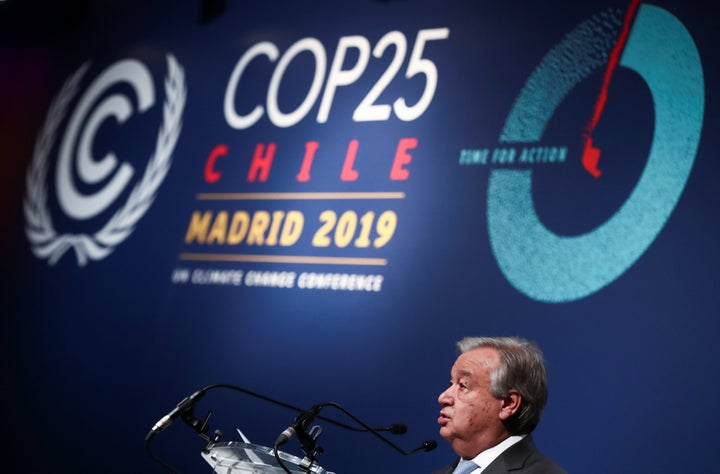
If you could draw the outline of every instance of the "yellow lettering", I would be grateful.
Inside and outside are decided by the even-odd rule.
[[[270,223],[270,214],[265,211],[256,211],[253,216],[247,238],[247,245],[264,245],[264,234]]]
[[[221,211],[216,216],[210,232],[207,237],[207,244],[215,243],[222,244],[225,242],[226,232],[228,225],[228,213],[225,211]]]
[[[196,240],[201,244],[205,242],[212,214],[209,210],[201,214],[199,211],[194,211],[185,238],[185,243],[189,244]]]
[[[304,225],[304,217],[302,213],[298,211],[289,211],[286,216],[280,237],[280,246],[290,246],[296,243],[299,239],[302,233]]]
[[[236,245],[242,242],[245,238],[249,229],[250,219],[249,214],[245,211],[236,211],[233,215],[227,237],[227,243],[230,245]]]

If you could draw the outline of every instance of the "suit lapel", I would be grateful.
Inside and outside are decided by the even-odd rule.
[[[536,449],[531,437],[528,435],[522,440],[509,448],[494,460],[483,472],[483,474],[503,474],[511,471],[518,470],[523,468],[528,458]]]
[[[528,458],[536,449],[530,434],[509,448],[494,460],[487,468],[483,470],[483,474],[504,474],[510,471],[518,470],[523,468]],[[434,472],[433,474],[451,474],[459,462],[460,458],[457,458],[453,463],[440,470]]]

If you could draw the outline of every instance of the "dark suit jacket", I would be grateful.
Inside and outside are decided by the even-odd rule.
[[[527,435],[524,439],[510,447],[494,460],[488,467],[483,470],[483,474],[502,474],[510,472],[533,474],[567,474],[566,471],[541,453],[536,447],[530,435]],[[459,457],[450,465],[433,473],[434,474],[451,474],[459,462]]]

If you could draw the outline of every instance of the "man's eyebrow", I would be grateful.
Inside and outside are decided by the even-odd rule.
[[[461,377],[466,376],[464,377],[471,376],[472,376],[473,372],[471,370],[467,369],[458,369],[455,374],[457,377]]]

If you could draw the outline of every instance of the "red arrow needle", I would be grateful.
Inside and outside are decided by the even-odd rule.
[[[597,167],[599,162],[601,151],[599,148],[593,146],[592,134],[599,121],[606,103],[609,85],[613,73],[619,61],[620,56],[625,46],[630,29],[630,25],[639,4],[639,0],[631,0],[631,4],[626,15],[620,37],[611,52],[609,61],[604,76],[603,85],[595,105],[593,115],[583,132],[583,141],[584,145],[582,159],[582,164],[589,173],[598,179],[602,173]]]

